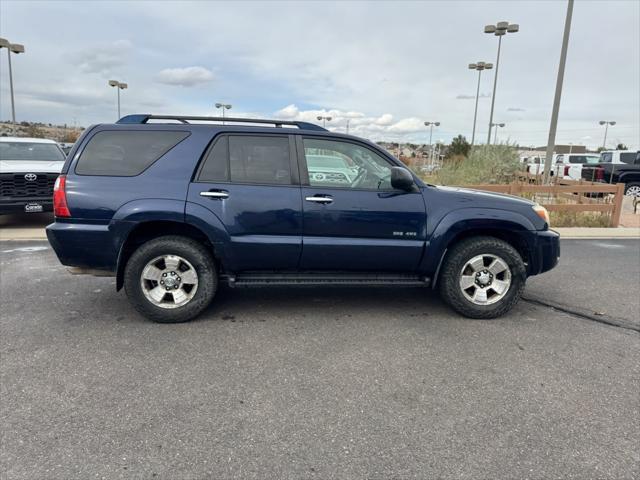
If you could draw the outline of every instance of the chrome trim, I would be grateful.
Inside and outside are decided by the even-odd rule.
[[[334,202],[332,201],[334,200],[330,197],[310,196],[305,198],[306,202],[307,201],[326,204]]]
[[[225,199],[229,197],[229,193],[227,192],[217,191],[202,191],[204,192],[200,192],[200,195],[204,197],[217,198]]]

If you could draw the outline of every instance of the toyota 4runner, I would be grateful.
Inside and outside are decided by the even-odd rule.
[[[62,263],[73,272],[116,276],[116,289],[124,288],[132,305],[146,317],[159,322],[181,322],[194,318],[210,304],[221,281],[236,287],[333,285],[420,286],[438,289],[443,299],[458,312],[471,318],[492,318],[507,312],[519,300],[527,277],[553,269],[559,258],[559,235],[550,229],[546,209],[522,198],[425,184],[388,153],[367,140],[328,131],[311,123],[205,117],[130,115],[115,123],[89,127],[73,148],[56,183],[54,195],[55,222],[47,227],[48,238]]]

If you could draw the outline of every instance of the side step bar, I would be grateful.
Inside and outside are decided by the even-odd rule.
[[[292,286],[429,286],[431,279],[417,275],[377,273],[363,274],[340,273],[247,273],[222,276],[221,281],[227,281],[230,287]]]

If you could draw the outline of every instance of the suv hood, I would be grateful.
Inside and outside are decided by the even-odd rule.
[[[61,172],[65,161],[44,161],[4,160],[0,160],[0,173],[59,173]]]
[[[486,201],[490,201],[504,203],[505,206],[509,205],[534,206],[535,202],[513,195],[490,192],[456,187],[437,186],[436,188],[449,192],[460,194],[460,197],[479,202]]]

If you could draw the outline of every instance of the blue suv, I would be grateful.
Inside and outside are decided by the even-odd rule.
[[[549,229],[546,209],[524,199],[488,193],[427,185],[379,146],[357,137],[334,133],[309,123],[266,120],[146,115],[128,115],[115,123],[88,127],[68,156],[54,191],[55,222],[47,227],[47,235],[61,262],[74,273],[116,276],[116,289],[124,287],[131,304],[145,316],[157,322],[182,322],[194,318],[210,304],[221,281],[232,286],[332,285],[421,286],[439,289],[443,299],[458,312],[471,318],[492,318],[507,312],[519,300],[527,277],[552,269],[559,259],[559,235]]]

